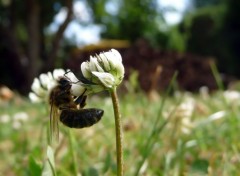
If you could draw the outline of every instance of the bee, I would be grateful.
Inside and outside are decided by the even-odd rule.
[[[50,114],[50,130],[51,136],[55,135],[58,139],[59,134],[59,130],[58,121],[59,120],[66,126],[72,128],[80,128],[89,127],[95,124],[99,121],[100,121],[103,115],[104,111],[100,109],[93,108],[83,109],[83,108],[86,104],[86,100],[87,96],[83,94],[86,92],[84,92],[81,96],[74,98],[72,94],[71,95],[71,90],[72,82],[65,77],[60,77],[58,80],[58,85],[54,87],[50,93],[49,99],[50,107],[51,105]]]

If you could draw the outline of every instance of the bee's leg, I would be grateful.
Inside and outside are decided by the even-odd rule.
[[[58,107],[60,111],[61,109],[61,111],[64,110],[71,108],[70,107],[65,105],[64,106],[60,106]]]
[[[80,106],[80,108],[82,108],[86,105],[86,101],[87,97],[86,95],[82,95],[78,97],[75,101],[75,103],[79,104]]]
[[[68,78],[66,75],[71,72],[73,71],[69,70],[65,72],[64,75],[65,78]]]
[[[63,110],[76,109],[76,105],[74,103],[70,104],[72,103],[68,104],[65,104],[58,107],[60,109],[58,110]]]
[[[75,84],[81,82],[80,80],[76,81],[77,82],[72,82],[67,75],[68,73],[72,72],[73,74],[75,73],[70,70],[69,70],[64,73],[64,77],[68,79],[72,84]]]

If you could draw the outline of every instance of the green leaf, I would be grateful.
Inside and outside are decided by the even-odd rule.
[[[41,165],[37,163],[33,156],[30,156],[29,159],[29,165],[30,175],[39,176],[41,175]]]
[[[56,176],[55,168],[54,153],[53,149],[49,146],[48,145],[47,152],[47,158],[45,162],[44,163],[42,171],[42,176]]]
[[[97,170],[98,169],[93,168],[95,167],[90,167],[88,170],[83,173],[83,176],[99,176],[99,174]]]
[[[112,164],[113,160],[112,162],[112,157],[110,151],[106,156],[104,163],[103,172],[104,173],[108,171],[109,169],[110,167],[111,169]]]
[[[201,159],[197,159],[199,160],[195,160],[192,164],[191,169],[193,172],[202,173],[206,173],[207,175],[208,171],[208,168],[209,164],[207,160]]]
[[[49,146],[48,145],[47,152],[47,157],[49,161],[49,162],[54,169],[55,167],[54,154],[54,153],[53,149]]]

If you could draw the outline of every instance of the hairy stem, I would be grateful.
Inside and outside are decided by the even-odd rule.
[[[123,139],[122,132],[121,115],[119,109],[119,104],[117,94],[116,88],[115,88],[110,92],[111,96],[113,105],[115,120],[115,125],[116,141],[116,145],[117,163],[117,176],[123,176]]]

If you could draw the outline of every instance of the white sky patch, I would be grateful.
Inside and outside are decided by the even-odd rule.
[[[185,9],[186,6],[184,5],[190,0],[158,0],[159,4],[162,6],[167,7],[165,6],[170,6],[175,8],[180,11],[186,10]]]
[[[85,3],[80,1],[76,1],[74,4],[74,9],[73,7],[75,18],[76,16],[76,19],[81,21],[82,22],[86,22],[91,21],[91,18],[90,13],[89,13]]]
[[[85,27],[80,25],[76,22],[71,22],[68,26],[68,27],[65,32],[65,37],[69,38],[70,39],[74,39],[77,45],[89,44],[98,42],[100,39],[100,37],[101,27],[97,25],[89,25]]]
[[[99,42],[100,38],[101,27],[97,25],[92,24],[92,25],[83,26],[78,22],[90,22],[91,20],[90,14],[88,12],[86,6],[83,2],[78,1],[74,3],[74,14],[76,19],[69,23],[68,27],[67,28],[64,33],[64,36],[69,39],[74,41],[77,45],[82,45],[87,44]],[[65,19],[67,14],[67,10],[66,8],[62,8],[59,12],[54,18],[54,22],[50,25],[47,31],[51,33],[55,33],[60,25],[64,22]]]
[[[66,8],[62,8],[58,14],[54,17],[54,22],[58,24],[58,25],[62,23],[63,23],[63,22],[66,17],[67,13],[67,9]]]
[[[179,23],[181,21],[183,14],[187,7],[187,4],[191,1],[189,0],[158,0],[159,6],[161,6],[161,8],[166,8],[170,7],[176,9],[176,11],[173,11],[165,12],[164,17],[167,22],[169,25],[173,25]]]
[[[113,15],[117,15],[118,13],[118,2],[117,2],[113,0],[108,2],[107,1],[106,7],[106,11],[111,14]]]

